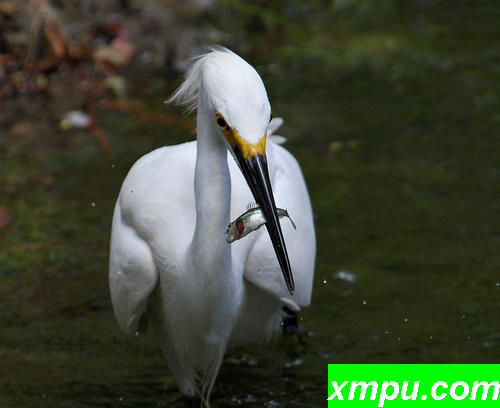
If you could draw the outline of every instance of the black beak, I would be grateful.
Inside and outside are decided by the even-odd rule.
[[[291,295],[295,288],[289,260],[277,212],[269,176],[266,156],[259,153],[255,154],[249,158],[244,158],[241,152],[236,148],[233,150],[238,161],[242,172],[248,184],[257,203],[262,209],[266,222],[267,229],[283,274],[286,284]]]

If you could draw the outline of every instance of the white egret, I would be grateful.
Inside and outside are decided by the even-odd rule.
[[[271,111],[265,88],[259,75],[246,61],[227,49],[217,48],[197,58],[171,101],[197,110],[197,141],[160,148],[144,156],[135,163],[123,183],[114,211],[110,255],[109,281],[114,312],[121,329],[132,334],[138,332],[144,319],[150,318],[159,340],[162,351],[182,393],[187,396],[199,396],[206,406],[226,348],[268,339],[280,330],[283,305],[294,311],[310,304],[315,258],[315,237],[310,200],[299,165],[290,153],[266,135],[278,124],[270,123]],[[230,245],[223,235],[230,221],[240,215],[254,198],[263,210],[267,226]],[[276,206],[287,209],[296,224],[296,231],[289,222],[279,225]]]

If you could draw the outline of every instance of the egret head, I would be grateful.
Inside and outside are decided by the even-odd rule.
[[[210,126],[213,134],[217,134],[226,144],[244,176],[256,201],[262,209],[267,222],[267,228],[288,289],[292,293],[294,289],[294,283],[287,252],[277,213],[267,166],[266,149],[267,128],[271,119],[271,108],[263,82],[254,68],[241,58],[227,49],[216,49],[199,57],[188,72],[184,82],[169,100],[187,106],[189,110],[198,110],[198,120],[202,119],[206,126]]]

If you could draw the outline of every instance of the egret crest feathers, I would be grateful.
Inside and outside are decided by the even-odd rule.
[[[193,62],[192,66],[186,71],[184,82],[177,88],[173,95],[168,98],[166,102],[185,107],[186,110],[189,114],[197,109],[198,99],[199,94],[202,83],[202,76],[204,67],[208,61],[213,61],[218,58],[228,56],[239,58],[236,54],[224,47],[210,47],[208,52],[192,58]]]

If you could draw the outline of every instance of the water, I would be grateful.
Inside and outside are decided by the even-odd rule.
[[[337,48],[310,46],[315,51],[304,55],[302,49],[282,46],[276,54],[258,58],[276,116],[283,116],[286,124],[277,132],[288,137],[287,147],[300,161],[309,187],[317,226],[318,254],[312,305],[301,313],[304,347],[293,337],[232,352],[225,359],[212,398],[215,407],[324,407],[327,363],[396,362],[499,362],[500,176],[498,145],[498,81],[493,80],[499,66],[492,56],[491,24],[486,7],[449,14],[444,6],[416,27],[366,33],[356,27],[345,39],[349,47],[311,32],[316,42],[331,41]],[[115,199],[127,170],[138,157],[158,146],[186,141],[191,136],[183,127],[148,124],[120,113],[106,112],[99,118],[112,143],[112,157],[103,157],[93,137],[75,132],[72,139],[60,131],[49,132],[43,146],[9,137],[0,139],[0,205],[10,211],[13,221],[0,231],[0,297],[3,303],[0,318],[0,407],[184,407],[151,332],[126,338],[119,331],[112,314],[107,289],[107,259],[110,222]],[[179,113],[161,103],[173,86],[153,79],[139,80],[132,94],[146,101],[151,109],[176,118]],[[480,25],[472,18],[466,27],[461,18],[484,10],[477,37],[466,34]],[[338,279],[338,271],[348,271],[355,279]]]

